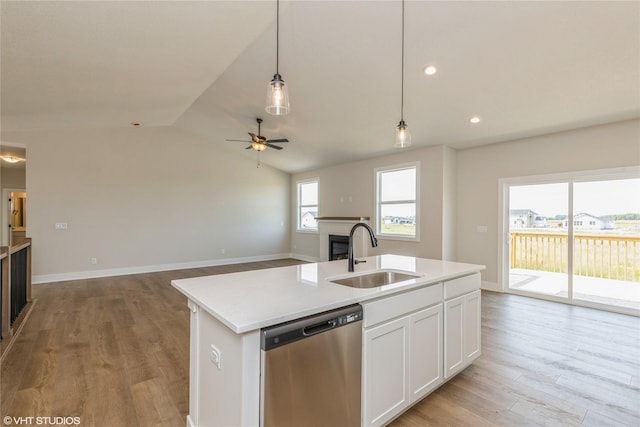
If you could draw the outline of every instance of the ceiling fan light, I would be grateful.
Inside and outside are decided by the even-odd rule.
[[[266,106],[265,111],[273,115],[285,115],[289,113],[290,106],[289,102],[288,89],[280,74],[276,73],[273,78],[268,84],[266,100]]]
[[[395,143],[394,146],[396,148],[405,148],[411,146],[411,135],[409,131],[408,127],[404,121],[405,120],[401,120],[398,125],[396,129]]]
[[[267,145],[263,143],[253,142],[251,145],[254,150],[257,151],[262,151],[266,150],[267,146]]]

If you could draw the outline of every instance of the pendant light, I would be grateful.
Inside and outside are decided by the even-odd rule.
[[[402,0],[402,51],[401,58],[402,56],[401,69],[401,119],[396,128],[395,142],[394,147],[399,148],[403,148],[411,146],[411,135],[404,120],[404,54],[405,22],[405,1]]]
[[[277,0],[276,40],[276,72],[268,85],[266,100],[266,106],[265,111],[270,114],[277,115],[285,115],[289,113],[290,107],[288,93],[288,89],[279,72],[279,0]]]

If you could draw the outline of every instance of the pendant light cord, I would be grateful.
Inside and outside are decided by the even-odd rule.
[[[401,59],[402,57],[401,66],[401,121],[404,121],[404,56],[405,40],[404,42],[405,36],[405,2],[406,1],[402,0],[402,40]]]
[[[276,39],[277,43],[276,50],[276,74],[279,74],[279,0],[277,0],[277,16],[276,21],[277,25],[276,32]]]

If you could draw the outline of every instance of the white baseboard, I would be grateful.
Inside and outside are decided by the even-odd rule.
[[[130,267],[76,272],[52,274],[36,275],[32,275],[32,284],[36,284],[75,280],[96,278],[155,272],[187,269],[194,268],[210,267],[223,265],[272,260],[286,258],[293,258],[308,261],[300,256],[288,253],[283,254],[276,254],[261,256],[234,258],[219,259],[179,263]]]
[[[486,290],[497,292],[503,292],[503,291],[496,282],[491,282],[483,280],[482,279],[481,285],[481,289]]]
[[[315,257],[299,254],[290,254],[290,257],[296,259],[298,259],[304,261],[316,263],[317,262],[321,262],[320,258],[319,257]]]

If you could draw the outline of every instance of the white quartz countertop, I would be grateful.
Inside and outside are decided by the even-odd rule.
[[[363,258],[367,262],[356,265],[354,273],[348,273],[347,261],[343,260],[208,276],[172,281],[172,285],[190,300],[238,334],[247,332],[356,303],[362,302],[481,271],[486,266],[395,255],[382,255]],[[421,277],[389,285],[367,289],[353,288],[329,282],[336,279],[375,271],[380,269],[413,272]]]

